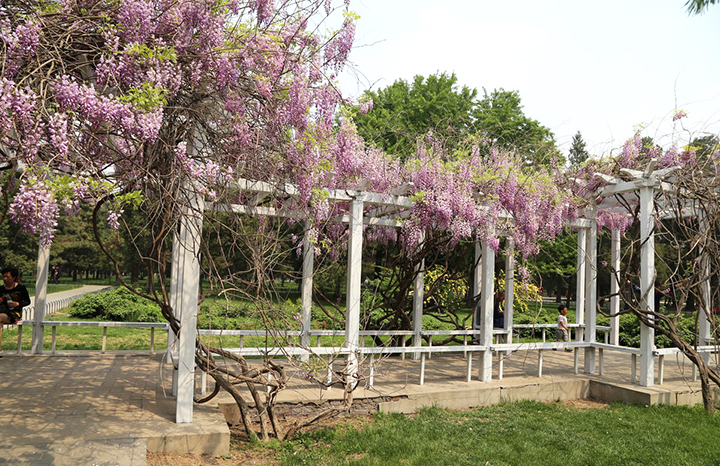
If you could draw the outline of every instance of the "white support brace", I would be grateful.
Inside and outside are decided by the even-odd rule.
[[[650,314],[656,311],[654,301],[655,262],[654,231],[654,220],[651,214],[654,206],[653,186],[644,186],[639,189],[640,195],[640,234],[641,254],[640,277],[640,294],[642,298],[641,307]],[[655,348],[654,341],[654,329],[641,322],[640,343],[641,354],[640,367],[640,386],[654,386],[654,365],[653,352]]]

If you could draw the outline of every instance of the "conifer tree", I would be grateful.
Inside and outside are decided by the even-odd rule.
[[[571,147],[569,151],[569,161],[572,166],[577,166],[584,162],[590,156],[586,149],[586,144],[582,137],[582,136],[579,130],[573,137]]]

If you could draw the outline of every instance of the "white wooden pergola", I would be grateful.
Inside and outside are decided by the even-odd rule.
[[[656,312],[654,300],[656,271],[655,266],[655,252],[654,211],[659,211],[661,217],[676,215],[668,211],[667,206],[655,206],[655,192],[662,191],[671,195],[677,192],[673,184],[663,181],[680,167],[672,167],[654,171],[656,160],[652,159],[643,171],[627,169],[620,170],[629,180],[603,176],[608,185],[599,193],[604,200],[597,207],[611,211],[619,207],[615,197],[629,193],[637,193],[640,210],[640,282],[641,308],[651,313]],[[656,348],[654,342],[654,329],[641,322],[640,361],[640,385],[645,387],[654,385],[654,363],[653,352]],[[702,345],[711,338],[711,324],[707,318],[710,314],[710,282],[708,278],[700,284],[704,307],[698,325],[699,340]],[[621,243],[619,230],[613,228],[611,240],[611,266],[614,271],[620,270],[620,257]],[[619,278],[614,278],[611,284],[611,314],[616,315],[620,311]],[[613,317],[611,327],[611,344],[618,345],[618,317]],[[682,215],[696,217],[703,215],[694,210],[691,205],[683,209]],[[703,276],[709,277],[709,262],[705,259],[702,266],[706,271]],[[707,354],[702,355],[707,358]]]
[[[197,307],[200,271],[199,257],[203,210],[209,210],[303,219],[302,210],[295,207],[300,192],[291,185],[276,186],[260,181],[239,180],[237,186],[251,201],[241,205],[206,204],[201,196],[194,194],[188,196],[183,219],[173,245],[171,289],[171,303],[181,323],[174,350],[177,355],[176,394],[176,423],[192,422],[193,405]],[[623,193],[638,192],[641,210],[641,274],[640,283],[643,307],[653,311],[655,267],[654,263],[653,202],[655,190],[672,188],[662,181],[667,171],[654,172],[651,165],[643,172],[625,170],[631,180],[605,179],[610,184],[598,195],[606,201],[585,211],[585,218],[576,220],[571,226],[578,229],[577,307],[578,341],[596,343],[597,261],[597,227],[596,214],[599,208],[613,208],[612,198]],[[327,201],[348,203],[347,211],[331,220],[348,224],[349,231],[347,273],[345,342],[343,348],[348,354],[346,373],[351,375],[357,373],[360,329],[361,273],[364,225],[401,227],[414,203],[405,195],[411,186],[405,185],[388,194],[371,193],[361,189],[327,190]],[[494,293],[480,291],[494,289],[495,252],[486,241],[477,241],[475,251],[476,264],[473,293],[480,296],[480,345],[489,347],[493,338],[492,316]],[[303,244],[301,345],[308,348],[310,340],[314,248],[309,235],[308,223]],[[41,247],[38,260],[35,322],[32,343],[32,353],[42,353],[42,338],[46,289],[49,266],[49,249]],[[653,386],[653,361],[654,339],[653,329],[643,325],[641,331],[640,386]],[[414,285],[413,304],[413,346],[421,346],[422,330],[424,264],[420,264]],[[514,267],[512,254],[506,254],[506,308],[505,331],[513,333],[513,285]],[[482,351],[478,379],[486,383],[492,380],[492,351]],[[620,270],[620,232],[615,229],[612,233],[611,253],[613,270]],[[584,373],[594,373],[596,369],[595,347],[584,347]],[[617,280],[612,283],[611,313],[616,314],[621,309]],[[618,316],[611,319],[611,344],[618,345]],[[701,318],[700,333],[702,338],[710,338],[710,323]],[[270,197],[283,200],[268,207],[262,202]],[[709,298],[709,282],[702,288]]]
[[[345,340],[343,347],[348,353],[346,372],[352,376],[357,373],[360,330],[361,274],[364,224],[401,228],[404,219],[409,216],[413,203],[405,194],[411,186],[405,185],[388,194],[375,193],[359,190],[327,190],[328,202],[344,202],[348,204],[347,211],[331,220],[348,224],[349,233],[347,271]],[[582,232],[579,236],[578,273],[578,323],[588,329],[580,332],[578,338],[590,342],[595,342],[595,318],[597,234],[594,220],[580,219],[571,224]],[[294,207],[300,192],[292,185],[277,187],[260,181],[238,180],[238,187],[251,202],[241,205],[207,205],[206,209],[244,214],[304,219],[303,211]],[[193,353],[186,348],[194,348],[196,305],[190,298],[172,301],[181,320],[176,419],[177,422],[192,422],[193,376]],[[481,293],[481,290],[494,290],[495,252],[487,242],[477,241],[476,246],[476,262],[473,293],[481,296],[480,305],[479,345],[489,347],[493,338],[493,317],[494,293]],[[301,345],[308,346],[311,317],[314,247],[309,236],[309,225],[307,224],[303,246],[303,270],[301,288],[302,313],[301,322]],[[182,277],[199,275],[199,265],[194,258],[199,250],[193,239],[199,237],[200,224],[181,230],[176,240],[178,267],[173,266],[173,272],[183,270]],[[421,347],[424,292],[424,264],[420,264],[414,284],[413,299],[413,346]],[[506,331],[512,333],[512,313],[514,265],[511,253],[506,256]],[[492,381],[492,351],[482,351],[480,355],[479,379],[484,382]],[[585,372],[595,372],[595,354],[593,348],[585,348]],[[197,296],[197,283],[191,289],[183,281],[173,290]],[[268,197],[284,199],[279,207],[261,205]],[[187,271],[188,266],[198,268]]]

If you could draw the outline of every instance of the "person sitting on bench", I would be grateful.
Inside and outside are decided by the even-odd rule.
[[[3,285],[0,289],[0,324],[14,324],[22,319],[22,309],[30,303],[29,293],[24,285],[20,284],[17,280],[19,273],[17,268],[11,267],[4,267],[2,271]]]

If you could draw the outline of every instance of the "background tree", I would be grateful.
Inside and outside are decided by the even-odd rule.
[[[80,211],[75,216],[71,217],[64,215],[59,218],[58,225],[58,230],[51,249],[51,266],[59,266],[62,274],[66,276],[72,276],[73,281],[78,280],[78,274],[82,279],[82,274],[100,274],[105,275],[111,273],[112,268],[109,261],[98,245],[93,234],[92,223],[92,209],[86,204],[81,206]],[[104,242],[114,250],[118,250],[119,244],[112,237],[117,236],[117,232],[104,232],[106,238]]]
[[[450,153],[458,149],[467,151],[471,141],[477,143],[481,141],[486,148],[494,147],[519,152],[527,165],[547,166],[554,158],[562,162],[562,156],[555,146],[554,136],[549,129],[524,114],[519,93],[515,91],[495,90],[489,94],[484,89],[484,98],[477,100],[477,90],[464,86],[458,90],[456,75],[441,73],[424,78],[417,75],[411,85],[401,79],[386,88],[376,91],[368,91],[362,99],[373,102],[372,109],[364,115],[357,109],[353,114],[360,136],[391,154],[406,160],[417,152],[419,139],[431,133],[434,143],[442,145]]]
[[[458,87],[456,74],[437,73],[427,77],[415,76],[411,84],[401,79],[386,88],[375,91],[368,91],[363,98],[372,100],[372,110],[365,114],[355,111],[353,117],[359,133],[363,138],[381,148],[387,153],[406,159],[415,152],[418,138],[424,137],[428,132],[432,132],[433,137],[447,147],[455,147],[473,131],[473,119],[471,113],[474,106],[477,91],[466,86]]]
[[[571,146],[569,150],[569,161],[572,166],[576,166],[581,164],[590,156],[586,149],[586,144],[582,137],[580,130],[573,136]]]
[[[688,149],[694,151],[699,159],[700,158],[706,160],[716,155],[720,148],[720,143],[717,135],[706,135],[701,137],[693,139],[690,143]]]
[[[494,90],[489,94],[483,87],[484,96],[478,103],[473,112],[475,120],[475,128],[479,137],[492,145],[515,151],[520,154],[524,163],[530,166],[535,165],[546,166],[555,160],[562,164],[563,160],[562,154],[557,150],[553,133],[538,121],[528,117],[524,114],[520,96],[517,91],[506,91],[502,88]]]

